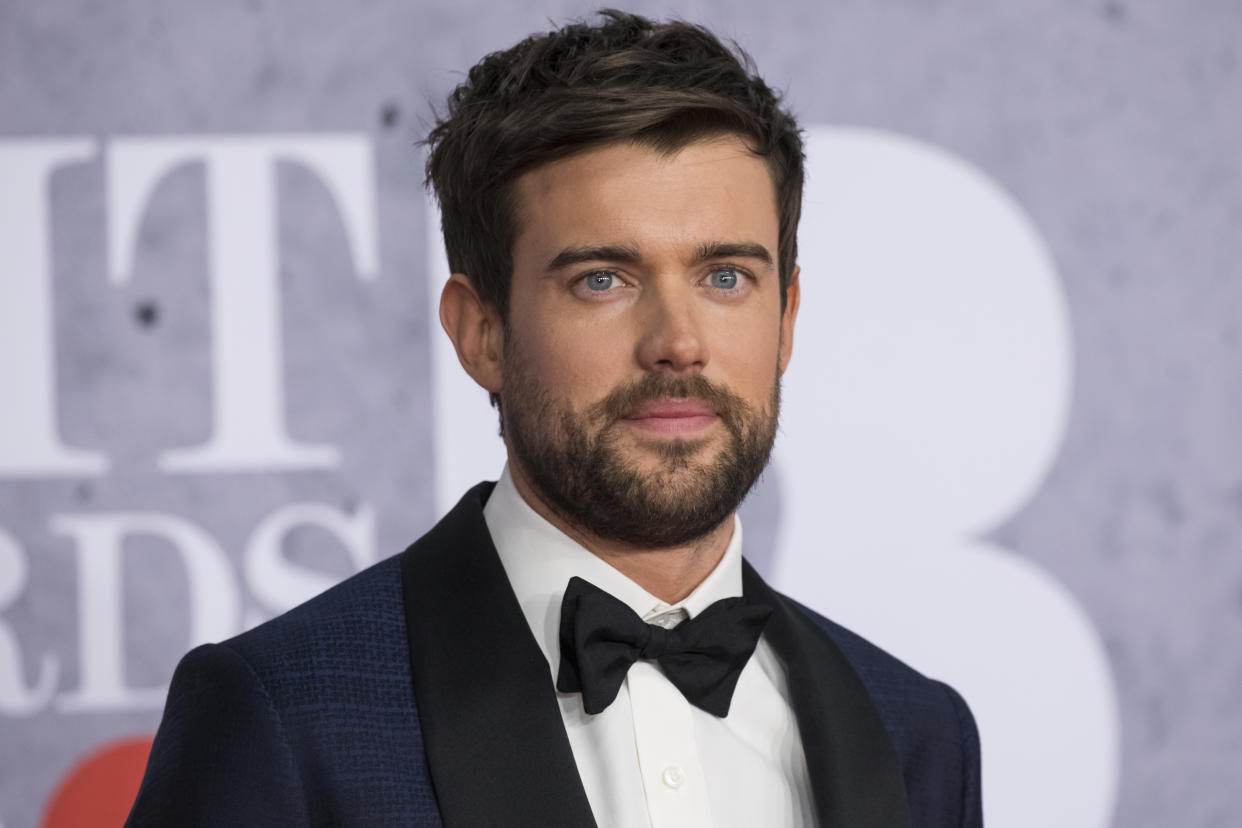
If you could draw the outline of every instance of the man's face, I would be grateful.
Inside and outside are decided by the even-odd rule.
[[[707,534],[732,513],[767,462],[776,428],[780,375],[788,359],[797,304],[796,288],[782,314],[777,260],[778,220],[773,183],[768,168],[738,137],[725,136],[692,144],[670,156],[630,143],[609,145],[548,164],[527,173],[517,182],[518,226],[501,392],[506,437],[518,472],[545,504],[564,520],[594,536],[651,548],[681,545]]]

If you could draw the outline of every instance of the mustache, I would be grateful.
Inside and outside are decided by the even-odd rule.
[[[700,400],[715,410],[727,427],[734,427],[745,419],[751,412],[751,406],[741,397],[724,387],[711,382],[700,375],[674,375],[666,373],[647,373],[637,380],[617,389],[591,407],[591,415],[608,423],[626,417],[643,403],[664,398],[691,398]]]

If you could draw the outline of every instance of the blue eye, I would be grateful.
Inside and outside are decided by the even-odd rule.
[[[594,291],[606,291],[613,287],[615,277],[612,273],[606,272],[596,272],[588,275],[584,281],[589,290]]]
[[[739,279],[739,275],[736,271],[729,269],[720,269],[712,272],[708,278],[712,287],[724,290],[731,290],[737,287]]]

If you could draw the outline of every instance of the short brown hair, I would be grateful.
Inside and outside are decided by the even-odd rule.
[[[696,140],[727,132],[738,133],[769,165],[776,190],[779,224],[778,260],[783,305],[796,261],[796,231],[800,214],[803,179],[803,147],[799,128],[775,92],[756,75],[752,60],[738,45],[728,48],[705,28],[683,22],[656,23],[636,15],[605,9],[597,26],[578,21],[544,34],[533,35],[506,50],[490,54],[473,67],[450,96],[446,116],[439,118],[428,136],[427,180],[440,204],[444,238],[451,270],[466,274],[484,301],[493,305],[507,324],[513,248],[517,230],[514,184],[520,174],[539,165],[603,143],[634,140],[670,154]]]

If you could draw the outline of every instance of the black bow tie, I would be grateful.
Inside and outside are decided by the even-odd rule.
[[[726,717],[739,675],[756,646],[772,608],[744,603],[742,598],[728,598],[713,603],[697,616],[670,630],[646,623],[623,602],[576,576],[569,581],[562,603],[560,633],[561,660],[556,688],[563,693],[581,692],[586,713],[600,714],[615,698],[630,667],[637,659],[655,659],[665,674],[689,702],[717,716]]]

